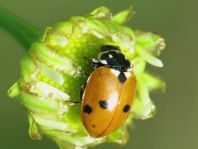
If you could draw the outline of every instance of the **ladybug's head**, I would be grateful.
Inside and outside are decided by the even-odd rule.
[[[119,70],[124,72],[126,71],[130,68],[131,64],[129,60],[125,57],[123,53],[121,53],[121,51],[119,47],[110,45],[103,45],[101,48],[101,54],[99,55],[99,59],[100,63],[108,67]]]

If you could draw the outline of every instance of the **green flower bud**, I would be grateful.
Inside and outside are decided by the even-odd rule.
[[[123,24],[133,15],[131,8],[113,15],[108,8],[100,7],[95,10],[86,16],[75,16],[61,22],[55,23],[52,27],[47,27],[41,38],[37,42],[33,43],[27,55],[21,61],[21,72],[19,80],[11,87],[8,93],[10,97],[17,97],[22,104],[26,107],[28,114],[30,127],[29,128],[29,133],[32,138],[40,140],[44,134],[56,142],[60,148],[85,148],[89,146],[94,146],[106,142],[110,142],[122,144],[126,143],[129,137],[128,133],[127,126],[132,125],[133,118],[144,119],[152,117],[155,112],[155,106],[151,100],[149,94],[150,91],[164,88],[164,82],[148,73],[145,69],[147,63],[159,67],[163,66],[162,62],[154,56],[158,56],[165,45],[163,38],[153,33],[140,31],[134,31]],[[137,90],[131,114],[124,125],[114,132],[103,138],[92,138],[85,130],[82,124],[80,116],[80,111],[81,105],[74,103],[80,101],[80,85],[87,81],[83,74],[88,74],[92,71],[92,67],[86,59],[97,58],[99,53],[99,47],[106,44],[119,46],[124,54],[131,62],[134,66],[134,71],[137,77]]]

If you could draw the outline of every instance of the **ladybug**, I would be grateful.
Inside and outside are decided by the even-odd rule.
[[[118,47],[110,45],[103,45],[100,49],[101,53],[97,59],[93,59],[91,60],[93,64],[94,68],[93,72],[90,75],[87,80],[86,85],[81,85],[81,97],[82,101],[81,108],[81,116],[82,122],[85,128],[90,135],[91,136],[96,138],[103,137],[109,134],[119,128],[124,123],[128,116],[130,112],[131,106],[134,98],[136,87],[136,78],[133,72],[129,71],[131,64],[129,60],[123,55]]]

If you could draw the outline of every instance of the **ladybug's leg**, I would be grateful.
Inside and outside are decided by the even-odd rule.
[[[82,98],[86,85],[86,83],[85,83],[81,85],[80,94],[80,98],[82,102]]]

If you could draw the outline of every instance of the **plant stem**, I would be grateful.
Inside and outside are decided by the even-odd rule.
[[[0,27],[1,27],[11,34],[24,48],[28,50],[30,46],[32,43],[33,42],[40,37],[42,32],[36,27],[35,27],[29,23],[22,19],[16,16],[7,10],[3,8],[0,7]]]

